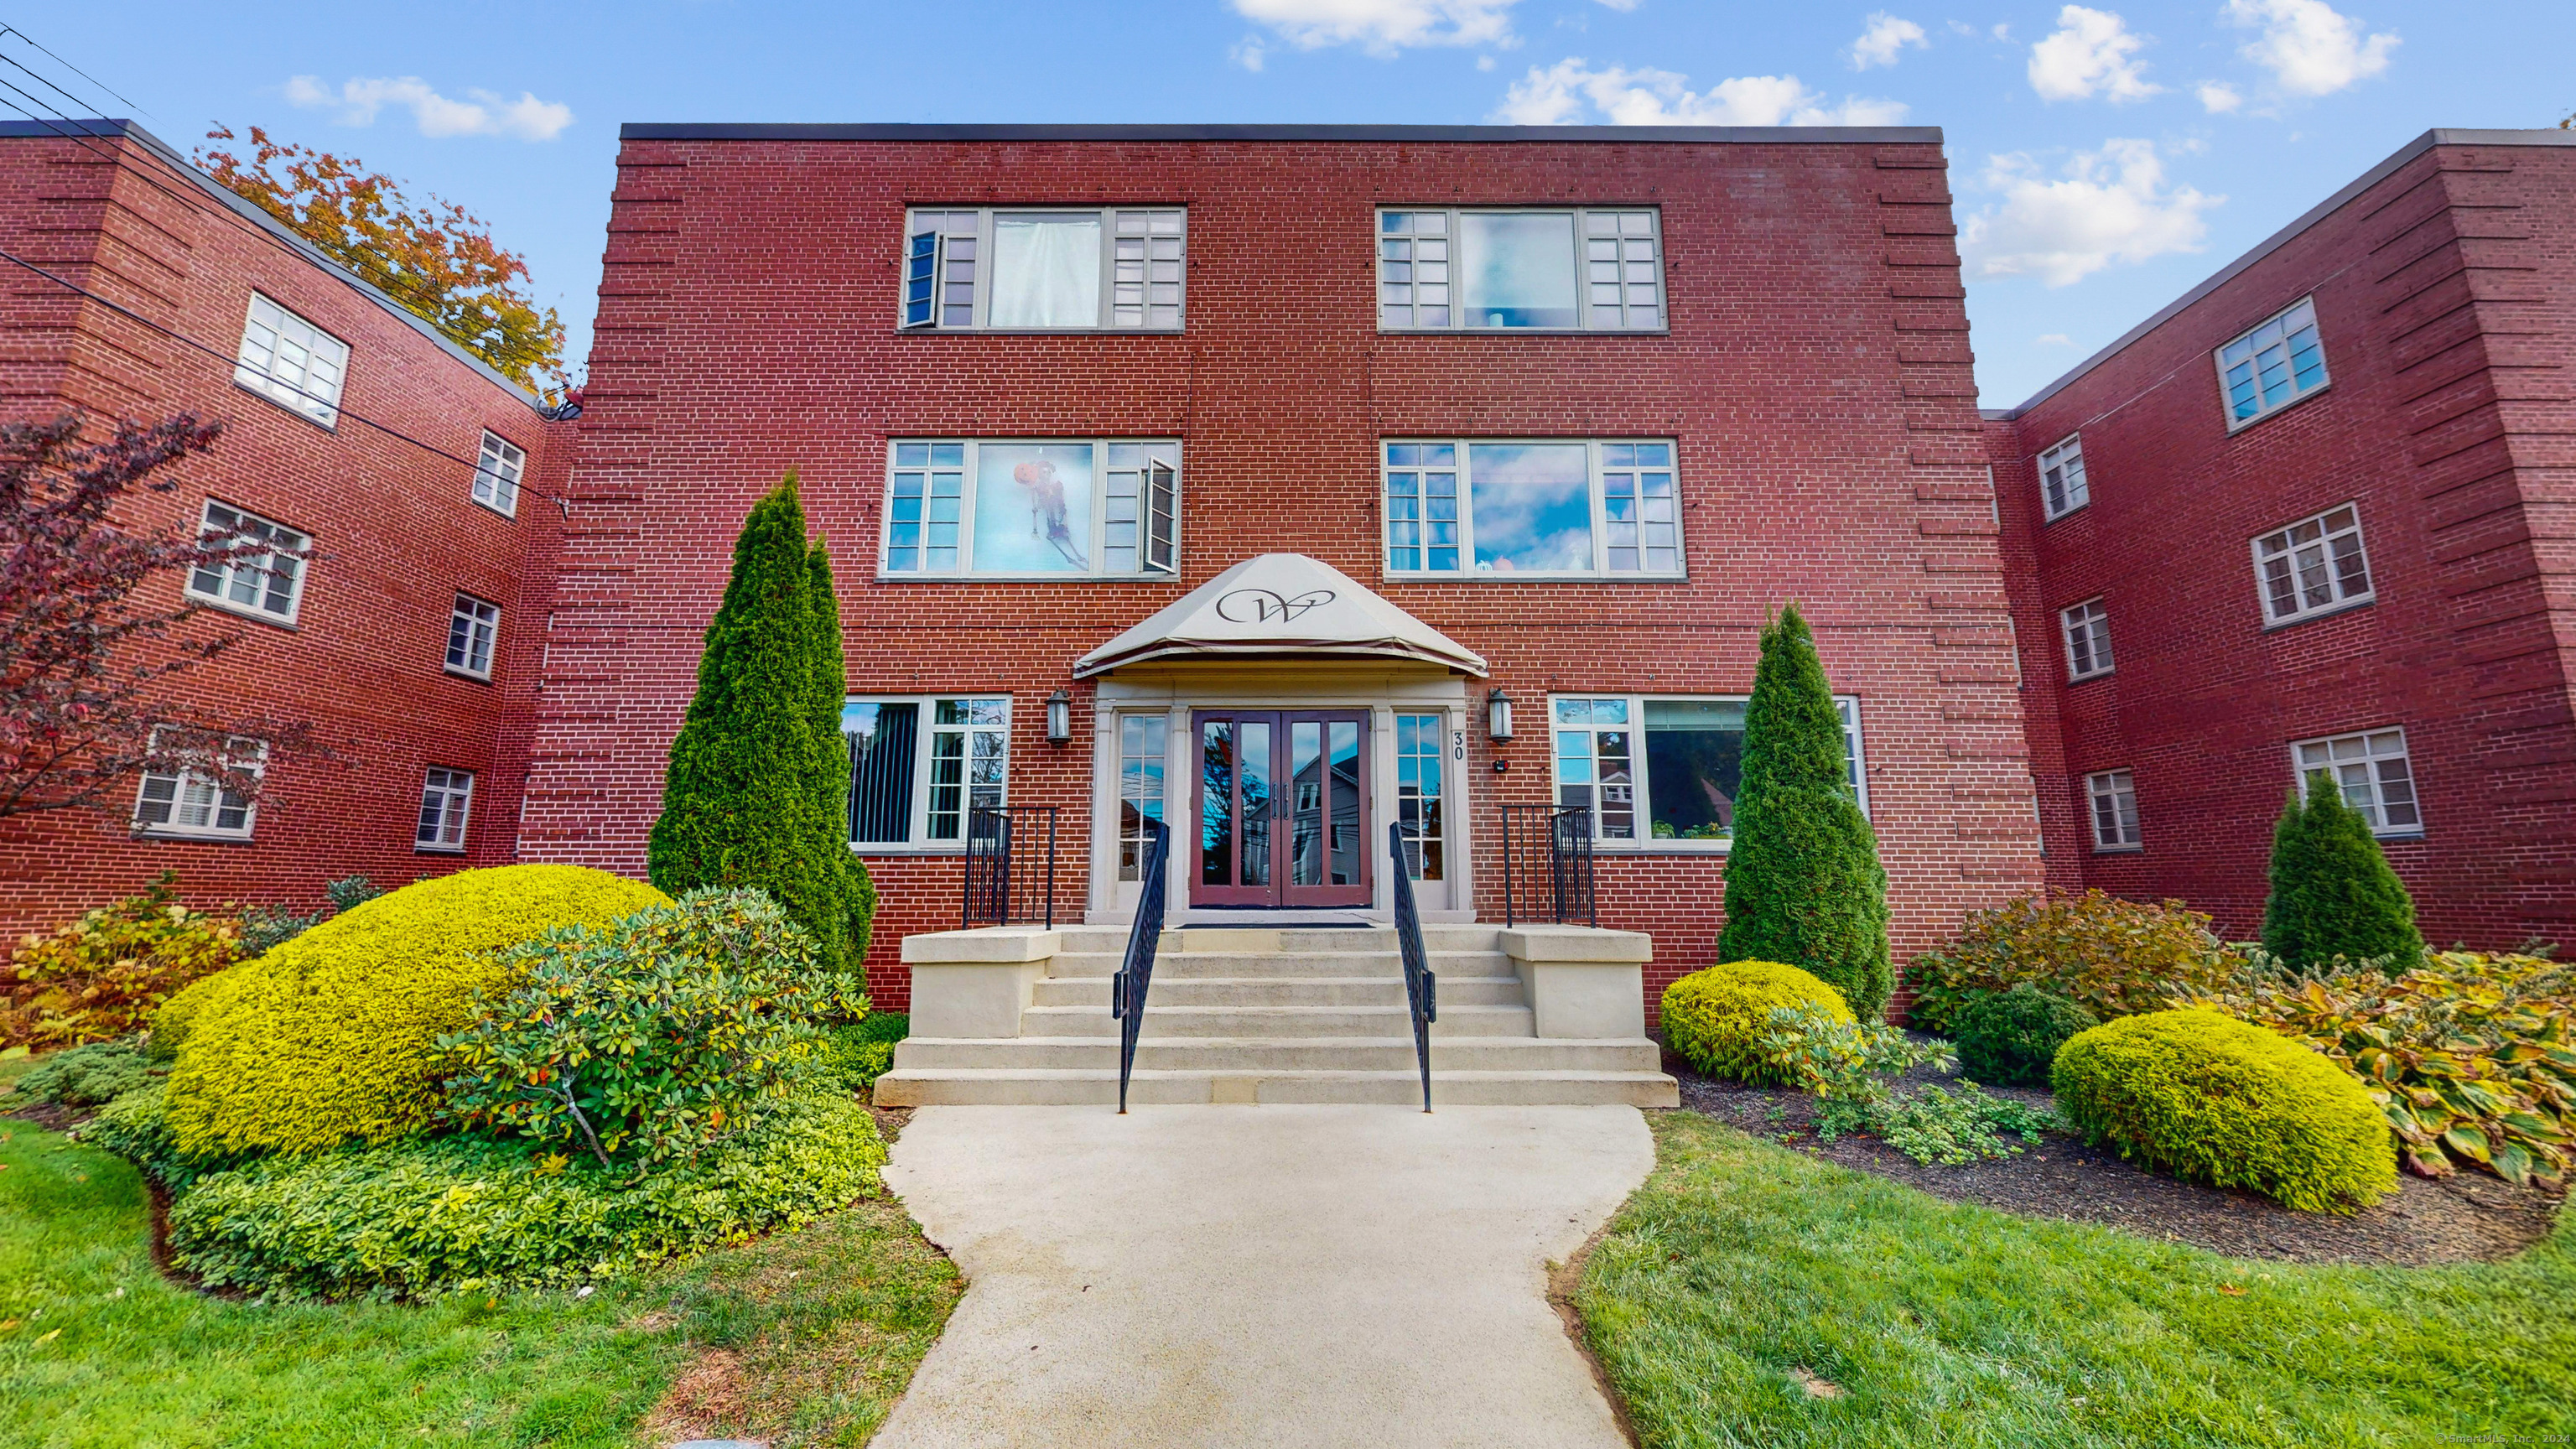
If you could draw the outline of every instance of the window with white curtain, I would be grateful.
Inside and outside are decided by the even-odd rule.
[[[349,352],[348,345],[257,292],[252,293],[237,358],[235,381],[326,427],[335,427]]]
[[[903,269],[901,326],[921,330],[1095,330],[1178,331],[1183,327],[1186,280],[1186,213],[1182,208],[1100,208],[1066,209],[916,209],[908,214]]]
[[[233,611],[293,624],[299,615],[305,556],[312,540],[307,535],[276,522],[210,499],[203,508],[201,536],[219,544],[228,542],[232,552],[196,564],[191,571],[186,594]],[[259,544],[270,545],[269,551],[251,551]]]
[[[2267,624],[2282,624],[2370,601],[2375,597],[2358,520],[2357,505],[2346,504],[2253,540],[2255,567],[2268,612]]]
[[[1661,287],[1659,212],[1640,208],[1389,209],[1378,212],[1377,256],[1379,319],[1381,330],[1661,330],[1665,321]]]

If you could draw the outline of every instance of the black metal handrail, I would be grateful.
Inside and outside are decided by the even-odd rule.
[[[975,807],[968,812],[961,929],[1035,921],[1052,929],[1057,855],[1057,807],[1049,806]]]
[[[1504,805],[1502,811],[1506,927],[1524,920],[1598,927],[1592,819],[1589,808],[1547,805]]]
[[[1148,816],[1142,821],[1148,837],[1140,896],[1121,969],[1112,976],[1112,1014],[1121,1024],[1118,1113],[1126,1114],[1128,1088],[1166,911],[1168,861],[1171,833],[1166,823]]]
[[[1405,836],[1401,822],[1389,822],[1390,854],[1393,875],[1394,920],[1403,966],[1411,1020],[1421,1078],[1424,1113],[1432,1112],[1428,1030],[1436,1015],[1436,976],[1428,967]]]

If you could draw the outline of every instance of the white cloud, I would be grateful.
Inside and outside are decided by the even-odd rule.
[[[2241,54],[2270,71],[2284,93],[2322,97],[2387,70],[2390,52],[2401,42],[2393,32],[2363,36],[2361,23],[2332,9],[2324,0],[2229,0],[2224,14],[2232,24],[2262,29],[2261,37],[2241,48]]]
[[[2196,89],[2197,97],[2207,112],[2215,114],[2235,112],[2242,104],[2243,97],[2234,86],[2224,82],[2206,81],[2199,84]]]
[[[1985,278],[2037,275],[2050,287],[2063,287],[2116,262],[2135,263],[2168,253],[2198,251],[2207,228],[2202,214],[2224,202],[2224,196],[2207,196],[2188,186],[2168,186],[2154,143],[2145,140],[2111,139],[2097,151],[2076,153],[2055,178],[2043,175],[2040,165],[2025,152],[1994,156],[1980,183],[2003,194],[2001,203],[1967,219],[1959,235],[1960,251],[1971,275]]]
[[[1260,36],[1248,35],[1229,49],[1228,60],[1246,70],[1258,73],[1264,69],[1266,61],[1266,47]]]
[[[2051,333],[2038,336],[2035,340],[2036,344],[2047,346],[2072,346],[2072,339],[2068,334],[2060,333]]]
[[[1587,120],[1586,106],[1610,124],[1744,126],[1894,125],[1902,121],[1908,108],[1895,101],[1848,97],[1837,107],[1793,76],[1757,76],[1726,79],[1697,94],[1688,89],[1688,76],[1649,68],[1591,68],[1583,58],[1570,58],[1544,70],[1534,66],[1510,88],[1490,120],[1523,125],[1575,124]]]
[[[1370,54],[1386,56],[1406,47],[1449,45],[1512,45],[1518,43],[1510,28],[1510,10],[1517,0],[1232,0],[1235,9],[1247,18],[1269,26],[1302,50],[1357,43]]]
[[[1865,70],[1873,66],[1894,66],[1905,47],[1929,48],[1925,30],[1919,24],[1881,12],[1872,12],[1866,19],[1864,32],[1852,45],[1848,54],[1854,70]]]
[[[2101,93],[2113,101],[2138,101],[2163,89],[2143,79],[2144,65],[2133,57],[2147,43],[2145,38],[2129,31],[2119,14],[2068,4],[2059,13],[2059,29],[2033,45],[2028,65],[2029,83],[2046,100],[2085,99]]]
[[[1626,12],[1635,10],[1641,0],[1596,0],[1600,4],[1615,11]]]
[[[408,107],[422,136],[437,138],[470,135],[514,136],[525,141],[551,141],[575,119],[568,105],[540,101],[527,91],[515,102],[488,91],[470,88],[467,102],[446,98],[418,77],[350,79],[335,93],[313,75],[292,76],[283,89],[289,102],[300,107],[336,106],[340,123],[357,126],[371,125],[381,110],[389,106]]]

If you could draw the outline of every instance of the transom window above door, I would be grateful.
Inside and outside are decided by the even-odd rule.
[[[1179,447],[1176,441],[898,440],[890,444],[890,477],[881,556],[883,577],[953,577],[1008,578],[1172,576],[1176,571]]]
[[[1595,841],[1604,848],[1648,846],[1722,851],[1731,844],[1741,773],[1746,698],[1740,697],[1556,696],[1550,702],[1557,805],[1590,811]],[[1844,731],[1847,784],[1865,812],[1869,809],[1856,698],[1836,697]]]
[[[1519,208],[1511,209],[1383,209],[1378,213],[1377,264],[1381,330],[1654,331],[1666,325],[1660,281],[1659,215],[1654,208]]]
[[[1454,441],[1386,442],[1382,451],[1388,576],[1509,578],[1684,577],[1672,441]]]
[[[908,214],[903,266],[901,326],[909,330],[1051,331],[1076,330],[1179,331],[1183,328],[1186,261],[1186,216],[1181,208],[915,209]]]

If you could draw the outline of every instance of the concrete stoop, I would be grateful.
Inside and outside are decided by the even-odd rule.
[[[1161,938],[1129,1093],[1132,1104],[1419,1104],[1421,1087],[1397,939],[1394,930],[1195,928],[1166,931]],[[1426,926],[1425,947],[1437,978],[1438,1018],[1430,1028],[1433,1105],[1678,1105],[1678,1090],[1639,1020],[1616,1035],[1542,1036],[1530,989],[1551,979],[1510,953],[1497,926]],[[1016,1035],[915,1035],[897,1046],[893,1068],[878,1079],[874,1100],[885,1106],[1110,1104],[1117,1100],[1119,1024],[1109,1012],[1110,983],[1126,944],[1123,929],[1069,926],[1007,965],[1022,969]],[[960,931],[942,934],[964,950],[943,955],[928,937],[906,940],[908,960],[994,963],[991,935]],[[1009,1011],[960,1016],[923,1001],[924,972],[915,966],[915,1030],[966,1020],[1006,1027]],[[1598,1016],[1569,1012],[1564,1019],[1587,1026]]]

